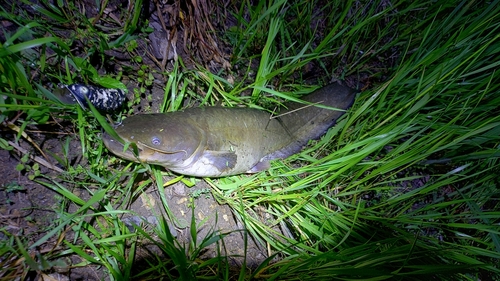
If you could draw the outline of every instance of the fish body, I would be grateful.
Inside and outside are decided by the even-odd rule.
[[[287,110],[280,113],[280,117],[274,118],[267,112],[255,109],[243,108],[209,107],[191,108],[176,112],[135,115],[127,118],[115,128],[116,133],[127,142],[136,143],[139,155],[134,154],[131,149],[124,151],[122,144],[107,134],[102,135],[104,143],[109,150],[120,157],[133,161],[160,165],[177,173],[200,177],[217,177],[258,172],[269,168],[269,160],[285,158],[298,152],[312,139],[317,139],[327,131],[354,101],[356,91],[339,84],[330,84],[302,98],[307,102],[315,104],[310,106],[300,103],[285,103]],[[333,107],[341,110],[319,108],[317,104]]]

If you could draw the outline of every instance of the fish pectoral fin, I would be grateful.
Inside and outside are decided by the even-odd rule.
[[[237,156],[235,152],[233,151],[214,151],[208,150],[204,152],[202,157],[207,160],[208,160],[209,164],[215,167],[221,172],[223,172],[232,169],[236,166],[237,162]]]
[[[270,167],[270,162],[268,161],[259,161],[258,163],[245,173],[256,173],[261,171],[268,170]]]

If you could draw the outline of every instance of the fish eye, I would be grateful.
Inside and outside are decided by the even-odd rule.
[[[157,146],[161,144],[161,139],[159,137],[155,136],[153,136],[151,140],[151,142],[152,144]]]

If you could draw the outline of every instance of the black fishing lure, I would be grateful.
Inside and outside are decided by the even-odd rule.
[[[107,89],[95,87],[95,86],[79,84],[73,84],[69,85],[63,85],[68,90],[79,105],[83,108],[88,108],[87,99],[96,109],[104,111],[110,111],[118,109],[122,105],[125,100],[125,92],[120,89]]]

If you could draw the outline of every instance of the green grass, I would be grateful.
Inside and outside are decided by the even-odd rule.
[[[303,280],[309,278],[351,280],[419,280],[426,278],[457,280],[492,280],[500,276],[499,202],[500,112],[498,61],[500,50],[500,4],[497,0],[484,5],[481,1],[429,1],[416,4],[412,1],[347,1],[330,1],[322,6],[313,1],[260,1],[255,7],[246,2],[227,9],[238,24],[218,35],[232,45],[233,53],[230,62],[241,72],[214,74],[203,68],[187,71],[180,60],[166,74],[136,59],[121,73],[100,75],[90,58],[103,56],[109,49],[124,48],[137,56],[134,40],[144,32],[138,9],[124,18],[122,25],[110,22],[106,28],[83,17],[74,9],[46,4],[35,18],[6,9],[0,15],[23,27],[6,37],[0,48],[0,120],[18,140],[27,127],[49,124],[54,120],[68,120],[78,134],[88,167],[73,167],[65,156],[57,159],[65,171],[56,179],[37,174],[34,180],[61,194],[66,203],[78,206],[74,213],[62,207],[52,230],[33,245],[6,232],[8,239],[1,241],[2,280],[21,272],[48,272],[71,254],[80,255],[83,266],[90,264],[102,266],[113,281],[152,276],[188,280],[195,278],[248,279],[254,278]],[[192,245],[181,245],[170,233],[165,221],[149,233],[139,228],[131,231],[117,218],[149,185],[158,188],[161,196],[171,183],[181,181],[190,186],[195,180],[172,175],[160,168],[119,161],[107,152],[98,136],[105,118],[77,107],[58,103],[44,82],[70,83],[78,78],[104,86],[119,86],[123,77],[140,78],[135,99],[151,85],[151,72],[165,77],[165,94],[159,107],[162,112],[200,105],[246,106],[270,110],[285,100],[293,100],[314,88],[305,83],[326,84],[332,77],[366,85],[345,117],[320,140],[314,141],[300,153],[282,161],[274,161],[270,170],[257,174],[206,180],[219,203],[228,204],[252,236],[269,249],[272,256],[253,270],[243,268],[234,274],[225,256],[204,260],[198,259],[203,249],[211,244],[220,244],[225,233],[214,232],[203,238],[197,237],[197,224],[191,224]],[[148,269],[134,273],[133,262],[138,241],[152,241],[168,259],[157,257],[149,261]],[[38,255],[35,260],[28,253],[55,237],[60,238],[62,250]],[[75,57],[71,47],[74,41],[87,42],[83,47],[87,56]],[[91,196],[86,202],[72,193],[74,187],[87,189]],[[135,100],[112,118],[132,113]],[[15,149],[7,142],[13,140],[2,135],[0,148]],[[169,220],[176,222],[163,195],[162,201]],[[8,262],[22,257],[27,261],[24,266]],[[74,238],[64,237],[68,228],[75,232]],[[74,37],[61,37],[61,31],[70,32]],[[143,181],[136,180],[144,173],[150,175]],[[311,64],[315,66],[312,75],[308,69]],[[143,2],[134,2],[132,8],[137,7]]]

